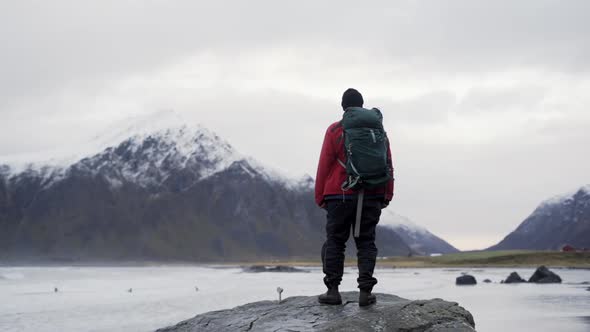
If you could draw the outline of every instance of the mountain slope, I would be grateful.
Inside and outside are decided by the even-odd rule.
[[[409,219],[403,216],[401,216],[390,210],[384,210],[382,214],[380,224],[395,231],[416,253],[428,255],[434,253],[443,253],[441,254],[459,252],[459,250],[440,238],[430,232],[426,229],[414,223]]]
[[[555,197],[543,202],[512,232],[496,245],[492,246],[488,250],[522,249],[553,250],[559,249],[566,244],[581,248],[590,248],[590,185],[586,185],[572,193]]]
[[[205,261],[242,260],[281,257],[317,257],[324,238],[325,212],[314,205],[311,185],[314,181],[308,176],[295,180],[281,175],[238,153],[226,142],[203,127],[180,125],[161,129],[130,132],[128,138],[72,163],[49,166],[40,163],[17,167],[0,166],[0,259],[88,261],[105,260],[159,260]],[[393,230],[379,227],[380,251],[382,255],[405,255],[411,250]]]

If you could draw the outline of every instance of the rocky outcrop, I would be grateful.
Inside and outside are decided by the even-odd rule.
[[[475,325],[473,317],[469,312],[454,302],[448,302],[440,299],[412,301],[388,294],[376,294],[378,299],[376,304],[367,308],[360,308],[357,303],[358,292],[342,292],[343,305],[333,306],[319,304],[316,297],[290,297],[279,303],[275,301],[265,301],[253,303],[231,309],[202,314],[173,326],[158,330],[160,332],[213,331],[217,332],[230,331],[346,331],[352,332],[387,331],[439,332],[448,331],[462,332],[475,331]]]
[[[561,283],[562,281],[560,277],[556,274],[544,266],[540,266],[529,279],[529,282],[538,283]]]
[[[252,265],[254,266],[243,267],[241,271],[248,273],[274,272],[295,273],[300,272],[307,273],[310,271],[302,269],[289,266],[278,265],[276,266]]]
[[[477,283],[477,282],[474,276],[469,275],[465,274],[467,275],[463,275],[456,278],[456,285],[476,285]]]
[[[503,282],[508,284],[513,283],[521,283],[526,282],[526,280],[522,279],[518,273],[517,272],[513,272],[506,278],[507,279]]]

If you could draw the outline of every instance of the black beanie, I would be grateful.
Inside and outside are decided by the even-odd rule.
[[[362,107],[364,102],[362,95],[356,89],[350,88],[343,93],[341,105],[344,110],[349,107]]]

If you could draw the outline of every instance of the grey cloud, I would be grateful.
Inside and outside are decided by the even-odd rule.
[[[385,115],[391,114],[391,119],[386,116],[386,121],[395,127],[398,123],[416,125],[427,125],[439,123],[446,121],[449,114],[457,103],[457,99],[454,93],[447,91],[434,91],[415,97],[401,100],[389,101],[384,100],[382,101],[377,100],[375,104],[385,112]]]
[[[424,2],[402,1],[372,1],[360,3],[351,1],[301,2],[296,3],[268,1],[228,2],[167,1],[105,1],[95,2],[62,0],[5,2],[0,5],[0,35],[2,58],[0,65],[2,100],[0,107],[7,107],[9,98],[42,94],[64,85],[88,84],[79,81],[90,77],[95,80],[117,77],[177,61],[185,56],[213,49],[225,48],[233,51],[237,57],[244,49],[266,49],[275,45],[313,46],[325,44],[363,49],[378,53],[385,49],[391,62],[411,66],[414,71],[449,72],[477,71],[481,72],[532,65],[549,70],[566,70],[574,72],[587,69],[590,50],[586,34],[590,24],[585,15],[590,9],[587,1],[475,1]]]
[[[470,113],[485,112],[534,112],[542,111],[539,106],[543,103],[545,98],[549,93],[549,88],[541,85],[533,86],[528,86],[518,85],[510,87],[491,87],[475,86],[469,89],[465,95],[460,99],[456,108],[457,112],[466,112]]]

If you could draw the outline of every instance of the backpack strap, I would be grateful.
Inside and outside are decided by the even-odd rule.
[[[358,176],[352,177],[354,176],[350,176],[342,183],[341,188],[342,191],[347,191],[355,187],[361,178]]]
[[[362,212],[364,197],[364,189],[362,189],[358,192],[357,201],[357,207],[355,225],[353,235],[357,239],[360,235],[360,227],[362,216]]]

